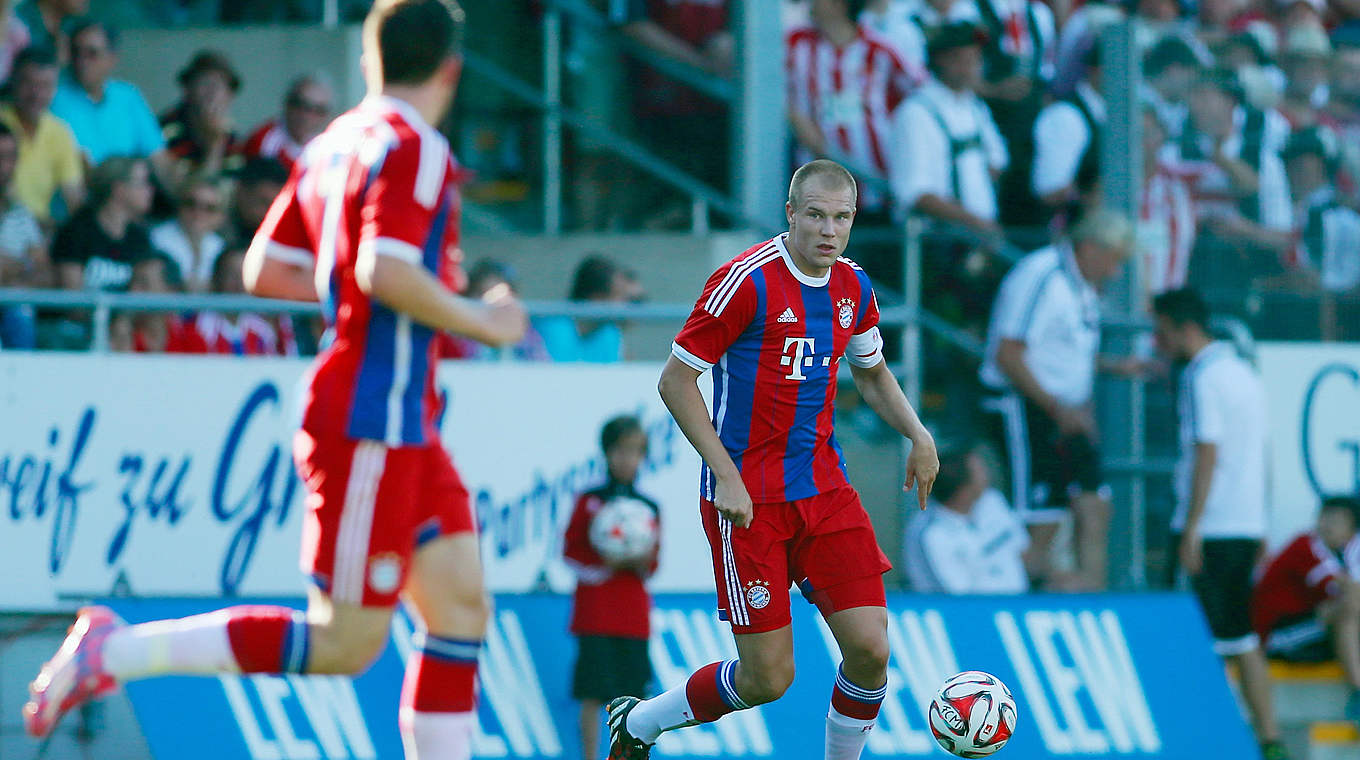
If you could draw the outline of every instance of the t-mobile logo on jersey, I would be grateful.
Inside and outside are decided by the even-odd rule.
[[[781,366],[792,368],[790,372],[784,378],[801,381],[808,378],[803,373],[803,369],[813,367],[817,360],[815,353],[815,339],[811,337],[786,337],[780,362]],[[823,367],[829,366],[832,357],[822,357],[821,363]]]

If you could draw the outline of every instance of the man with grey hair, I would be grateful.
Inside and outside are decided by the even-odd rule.
[[[1119,272],[1134,243],[1133,225],[1127,218],[1104,209],[1090,212],[1065,240],[1027,255],[1005,276],[992,311],[981,381],[993,394],[984,401],[984,408],[999,415],[997,437],[1008,458],[1013,504],[1029,527],[1041,583],[1052,576],[1052,542],[1069,508],[1074,519],[1078,583],[1066,584],[1073,590],[1103,590],[1107,581],[1107,535],[1110,516],[1109,489],[1103,480],[1092,402],[1100,339],[1099,287]]]
[[[263,157],[276,159],[290,170],[305,145],[325,128],[331,116],[334,105],[333,88],[324,74],[315,73],[300,76],[292,82],[285,97],[282,115],[269,120],[257,128],[248,139],[244,151],[247,158]]]

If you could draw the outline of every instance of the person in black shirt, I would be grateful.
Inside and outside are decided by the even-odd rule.
[[[124,290],[132,277],[133,263],[152,254],[149,236],[141,222],[150,209],[153,195],[149,166],[146,160],[115,156],[100,164],[91,175],[90,202],[59,228],[53,244],[52,257],[57,269],[59,285],[65,289]]]

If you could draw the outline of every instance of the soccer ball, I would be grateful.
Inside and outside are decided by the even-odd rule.
[[[931,730],[938,743],[951,754],[965,758],[980,758],[989,756],[1001,749],[1011,737],[1017,720],[1016,704],[1010,690],[996,677],[980,671],[967,671],[953,676],[946,681],[931,703],[929,709],[929,722]]]
[[[611,500],[601,507],[592,520],[589,529],[589,537],[592,545],[606,561],[613,563],[635,562],[647,557],[655,550],[658,540],[658,524],[656,511],[649,505],[637,499],[624,497]]]

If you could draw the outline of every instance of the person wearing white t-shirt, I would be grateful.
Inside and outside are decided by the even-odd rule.
[[[988,237],[1000,236],[995,180],[1008,163],[1007,149],[987,106],[975,92],[982,82],[983,61],[980,29],[971,24],[962,22],[946,24],[929,38],[928,54],[932,78],[899,107],[893,117],[894,150],[890,156],[890,178],[898,214],[915,213],[963,226]]]
[[[904,566],[913,590],[924,593],[975,594],[1021,594],[1030,588],[1025,556],[1030,543],[1023,523],[1018,519],[1002,493],[990,485],[986,465],[976,450],[957,450],[940,453],[941,470],[932,489],[932,507],[918,514],[909,524],[904,537]]]
[[[1120,271],[1135,242],[1132,221],[1108,210],[1096,209],[1087,214],[1066,240],[1031,253],[1014,266],[1004,278],[992,309],[980,379],[993,395],[984,401],[985,410],[999,414],[998,443],[1008,455],[1011,497],[1021,518],[1028,524],[1035,550],[1051,568],[1051,544],[1069,508],[1074,519],[1077,569],[1087,590],[1101,590],[1107,585],[1107,535],[1110,518],[1109,488],[1104,481],[1094,422],[1092,399],[1100,346],[1100,304],[1098,288]]]
[[[1178,398],[1180,452],[1175,472],[1176,507],[1171,526],[1179,547],[1173,559],[1188,576],[1214,637],[1214,652],[1238,666],[1245,698],[1255,719],[1258,738],[1265,746],[1279,743],[1279,731],[1272,705],[1268,665],[1250,616],[1253,572],[1261,555],[1266,527],[1266,452],[1267,446],[1266,393],[1258,374],[1228,343],[1215,341],[1207,331],[1208,309],[1197,293],[1185,288],[1160,293],[1153,301],[1158,348],[1174,360],[1186,363],[1180,375]]]

